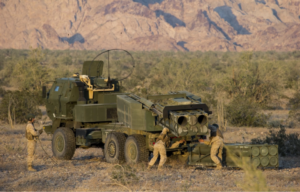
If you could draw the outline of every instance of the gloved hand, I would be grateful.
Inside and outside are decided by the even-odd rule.
[[[38,131],[40,135],[41,134],[43,133],[43,129],[41,129]]]
[[[204,141],[203,143],[207,145],[210,145],[210,141]]]

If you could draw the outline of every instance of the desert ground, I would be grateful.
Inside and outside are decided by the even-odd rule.
[[[25,124],[17,125],[12,129],[8,124],[1,124],[0,129],[0,191],[109,191],[217,191],[223,191],[258,190],[240,186],[244,183],[245,172],[240,169],[213,170],[213,168],[196,169],[195,167],[188,167],[182,164],[175,156],[168,159],[165,170],[161,172],[157,171],[155,167],[149,171],[146,169],[147,163],[132,165],[123,164],[119,165],[110,164],[105,161],[101,148],[77,149],[72,160],[68,161],[59,161],[48,157],[52,156],[51,143],[51,136],[44,133],[40,137],[36,150],[36,157],[34,165],[38,172],[28,172],[26,169],[26,157],[27,153],[26,142],[24,135]],[[280,157],[280,169],[271,169],[259,170],[266,179],[267,186],[270,190],[281,191],[298,191],[300,188],[300,162],[299,157]],[[228,127],[224,134],[226,143],[245,142],[250,142],[252,138],[264,137],[269,132],[268,128],[232,127]],[[279,111],[274,118],[280,118],[286,115],[288,111]],[[287,133],[300,132],[300,128],[287,129]],[[43,151],[42,146],[47,153]]]

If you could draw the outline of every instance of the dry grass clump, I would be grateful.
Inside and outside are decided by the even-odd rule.
[[[139,179],[137,175],[135,174],[137,170],[133,168],[129,165],[116,165],[113,167],[113,171],[111,173],[111,180],[114,182],[110,184],[122,186],[130,191],[132,191],[130,188],[131,185],[139,181]]]

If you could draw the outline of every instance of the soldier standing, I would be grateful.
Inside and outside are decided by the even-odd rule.
[[[37,131],[34,126],[35,116],[32,114],[28,114],[27,117],[28,122],[26,127],[26,131],[25,133],[27,140],[27,148],[28,154],[27,159],[28,171],[35,171],[37,170],[32,167],[32,163],[34,159],[35,148],[36,148],[37,137],[42,134],[43,130],[44,129]]]
[[[224,138],[222,133],[219,129],[219,126],[216,124],[212,124],[214,125],[209,125],[210,133],[210,137],[208,142],[204,142],[205,144],[210,145],[211,145],[211,158],[213,162],[217,165],[216,169],[219,170],[223,168],[222,165],[222,161],[223,145],[224,147],[223,140]]]
[[[170,147],[169,147],[170,143],[170,139],[167,134],[169,131],[169,129],[164,127],[161,133],[157,139],[155,144],[154,146],[153,157],[149,163],[148,166],[148,171],[153,166],[156,161],[158,157],[159,154],[160,156],[160,160],[158,168],[158,170],[162,170],[162,168],[167,159],[166,151],[166,147],[173,148],[177,148],[179,145],[179,144],[184,142],[186,140],[181,140],[176,142]]]

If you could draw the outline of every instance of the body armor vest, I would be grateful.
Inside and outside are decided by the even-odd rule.
[[[170,145],[170,138],[165,134],[160,134],[158,138],[157,137],[156,142],[160,141],[161,140],[164,142],[166,147],[168,148]]]
[[[27,131],[27,127],[26,125],[25,133],[25,137],[29,140],[34,140],[34,136],[29,132]],[[35,127],[34,130],[36,131]],[[28,124],[30,124],[29,122]],[[34,127],[34,126],[33,125],[33,127]]]

